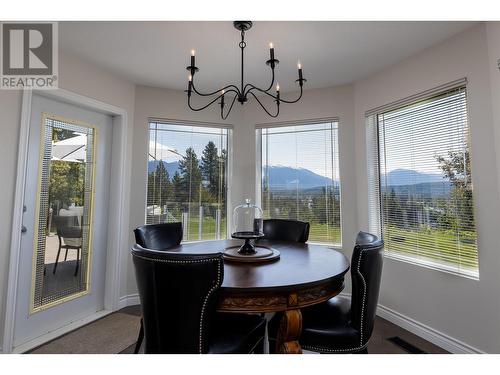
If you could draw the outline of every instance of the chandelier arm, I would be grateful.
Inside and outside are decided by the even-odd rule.
[[[221,108],[221,118],[224,120],[226,120],[230,113],[236,100],[238,96],[237,92],[234,96],[228,111],[227,112],[225,116],[224,116],[223,112],[223,108]]]
[[[222,97],[222,94],[218,96],[206,105],[202,107],[198,108],[196,108],[192,107],[190,102],[191,98],[192,97],[188,96],[188,105],[191,110],[195,111],[199,111],[203,110],[207,108],[215,102]]]
[[[300,86],[300,94],[298,98],[296,100],[288,101],[280,98],[280,101],[288,104],[292,104],[297,102],[301,99],[303,92],[302,86]]]
[[[274,115],[269,112],[266,108],[260,101],[258,98],[253,92],[249,91],[248,93],[252,95],[258,103],[269,116],[275,118],[279,115],[279,112],[280,108],[278,103],[277,105],[277,113]]]
[[[251,88],[248,90],[246,94],[252,93],[255,96],[252,92],[254,90],[256,90],[265,94],[276,100],[277,98],[278,97],[274,95],[265,90],[261,89],[257,87],[252,84],[248,84]],[[281,102],[281,99],[280,100]]]
[[[266,92],[270,90],[271,90],[274,84],[275,79],[275,75],[274,68],[271,68],[272,72],[271,82],[269,86],[266,90],[262,90]],[[247,83],[244,88],[243,91],[243,96],[246,96],[248,93],[249,92],[245,92],[248,86],[249,87],[255,87],[253,84],[249,83]]]
[[[225,90],[227,92],[234,91],[239,95],[240,95],[240,91],[238,87],[236,85],[232,84],[226,86],[218,90],[214,91],[210,93],[202,93],[196,90],[194,83],[194,75],[192,78],[192,88],[195,93],[200,96],[211,96],[221,92],[223,90]]]

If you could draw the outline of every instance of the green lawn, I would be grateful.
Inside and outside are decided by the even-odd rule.
[[[202,225],[202,236],[201,240],[212,240],[216,239],[216,231],[215,233],[216,226],[216,222],[214,218],[208,217],[204,217]],[[199,220],[196,216],[195,218],[189,218],[189,226],[186,241],[195,241],[200,240],[199,233]],[[222,239],[226,238],[226,219],[223,217],[221,221],[221,229],[220,238]]]
[[[310,230],[309,241],[314,242],[319,242],[331,244],[341,244],[341,235],[340,228],[333,228],[324,224],[318,224],[312,223]],[[210,217],[206,217],[203,219],[202,232],[202,240],[215,240],[215,219]],[[197,217],[191,217],[189,221],[188,235],[186,241],[195,241],[200,240],[199,233],[199,221]],[[226,219],[222,217],[220,238],[226,238]]]
[[[310,223],[310,227],[309,242],[317,242],[335,245],[341,244],[341,231],[339,227],[333,227],[330,225],[315,223]]]
[[[427,230],[423,229],[412,231],[390,226],[384,231],[385,250],[392,252],[409,255],[459,266],[464,269],[477,270],[478,264],[476,237],[475,232],[466,232],[459,240],[454,232],[434,229]],[[318,242],[336,245],[341,243],[341,233],[340,228],[334,228],[325,224],[311,223],[309,242]],[[215,229],[215,218],[205,217],[203,221],[202,232],[202,240],[216,240]],[[190,218],[187,241],[199,241],[199,218]],[[226,238],[226,219],[222,218],[220,239]],[[460,258],[460,263],[456,260]]]
[[[478,262],[476,238],[476,234],[472,232],[461,233],[460,239],[454,232],[435,229],[423,229],[412,231],[398,228],[393,226],[388,226],[384,232],[385,249],[392,252],[415,256],[459,266],[471,270],[477,270],[478,266]],[[456,260],[460,258],[460,262]]]

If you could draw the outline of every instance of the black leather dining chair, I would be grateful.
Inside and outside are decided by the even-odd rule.
[[[141,226],[135,229],[134,231],[136,243],[142,247],[155,250],[165,250],[175,246],[179,245],[183,237],[183,230],[181,222],[173,222],[175,223],[152,224]]]
[[[383,261],[383,249],[384,243],[374,235],[364,232],[359,232],[354,249],[351,261],[352,296],[350,300],[336,296],[324,303],[309,307],[302,310],[303,321],[302,326],[302,332],[299,341],[303,349],[324,353],[367,353],[367,345],[373,330],[380,286]],[[270,337],[276,337],[278,322],[270,322]]]
[[[289,241],[303,243],[307,242],[309,234],[309,230],[310,226],[308,222],[299,221],[297,220],[275,219],[265,219],[263,222],[263,227],[264,239],[279,241]]]
[[[222,253],[210,254],[182,254],[146,249],[136,245],[131,249],[141,303],[145,338],[145,353],[233,353],[237,354],[262,353],[266,324],[265,319],[257,315],[231,314],[216,313],[217,293],[223,282],[224,268]]]
[[[173,223],[151,224],[138,227],[134,231],[136,242],[141,247],[154,250],[167,250],[172,247],[179,245],[183,237],[183,230],[181,222],[175,222]],[[141,318],[140,328],[134,352],[136,355],[139,351],[144,337],[144,330],[143,319]]]

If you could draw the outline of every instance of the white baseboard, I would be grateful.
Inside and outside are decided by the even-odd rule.
[[[402,328],[446,350],[451,353],[458,354],[483,354],[484,352],[474,347],[435,329],[413,319],[385,306],[378,304],[377,311],[377,315]],[[339,296],[343,298],[350,298],[350,293],[343,292]]]
[[[119,310],[128,306],[136,305],[140,304],[140,299],[138,294],[136,293],[137,294],[132,294],[120,297],[118,307]]]
[[[482,354],[485,352],[448,335],[413,319],[384,306],[379,304],[377,310],[377,315],[389,321],[442,348],[451,353],[458,354]]]

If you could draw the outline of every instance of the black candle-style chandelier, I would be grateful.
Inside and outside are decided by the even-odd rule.
[[[220,89],[210,93],[201,93],[195,86],[194,81],[195,73],[199,71],[199,68],[195,66],[195,51],[191,50],[191,63],[186,69],[190,72],[187,93],[189,108],[194,111],[200,111],[205,109],[215,103],[219,100],[221,115],[222,119],[226,119],[231,111],[236,100],[243,105],[247,101],[250,94],[270,117],[278,117],[280,109],[280,103],[296,103],[301,99],[303,92],[303,83],[307,81],[303,76],[300,61],[298,64],[298,79],[295,81],[299,83],[300,93],[296,100],[285,100],[280,97],[280,89],[279,84],[276,84],[276,94],[269,93],[273,87],[275,80],[275,68],[280,61],[274,57],[274,45],[270,42],[270,59],[265,62],[271,69],[272,76],[271,81],[267,89],[262,89],[250,83],[244,84],[244,50],[246,46],[245,37],[245,32],[249,30],[252,26],[252,21],[234,21],[234,27],[241,32],[241,41],[239,44],[241,51],[241,81],[240,88],[233,84],[228,85]],[[193,92],[198,95],[204,97],[211,97],[216,96],[209,103],[197,109],[191,105],[191,97]],[[269,111],[259,99],[254,91],[264,94],[272,98],[276,104],[276,111],[274,114]],[[225,111],[225,95],[232,94],[229,109]]]

